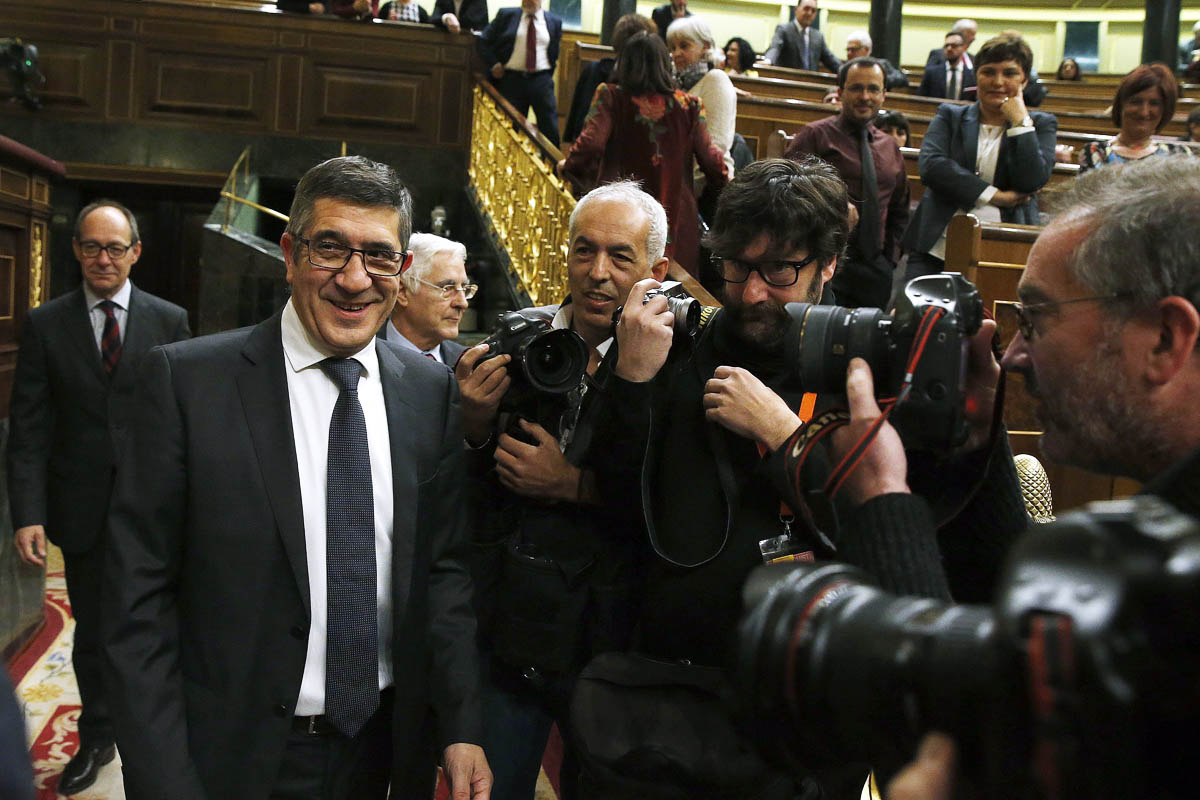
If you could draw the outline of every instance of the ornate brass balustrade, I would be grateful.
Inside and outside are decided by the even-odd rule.
[[[501,105],[505,103],[488,86],[478,83],[474,86],[472,136],[468,175],[475,198],[499,245],[508,253],[513,271],[535,305],[559,302],[566,293],[567,235],[568,221],[576,201],[560,178],[554,173],[553,166],[557,151],[531,137],[525,130],[517,130],[513,123],[529,125]]]

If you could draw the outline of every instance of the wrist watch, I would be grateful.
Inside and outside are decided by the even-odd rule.
[[[1029,114],[1025,114],[1027,115],[1023,118],[1018,127],[1034,127],[1034,123],[1031,116]]]

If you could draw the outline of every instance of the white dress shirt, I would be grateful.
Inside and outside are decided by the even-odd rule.
[[[442,357],[440,342],[432,348],[428,350],[424,350],[419,347],[400,332],[393,322],[389,319],[387,326],[386,340],[400,345],[401,346],[432,358],[440,363],[445,363]]]
[[[543,10],[540,9],[533,14],[536,37],[536,62],[535,71],[549,70],[550,66],[547,51],[550,41],[550,37]],[[516,35],[513,52],[505,66],[506,70],[525,71],[526,65],[526,34],[530,13],[523,13],[517,27]]]
[[[101,342],[107,315],[99,305],[104,299],[93,293],[86,281],[82,285],[98,352],[101,352]],[[110,299],[115,304],[114,313],[118,325],[120,339],[123,344],[125,338],[132,285],[128,278],[123,285]]]
[[[329,429],[333,409],[340,394],[338,386],[319,366],[326,357],[315,347],[289,299],[282,316],[282,337],[291,416],[301,493],[311,613],[306,660],[295,715],[302,716],[323,714],[326,667],[327,575],[326,570],[326,487]],[[393,490],[390,441],[375,338],[354,357],[364,366],[357,389],[366,422],[374,507],[378,642],[378,680],[380,690],[393,684],[393,668],[391,658],[392,626],[392,568]]]

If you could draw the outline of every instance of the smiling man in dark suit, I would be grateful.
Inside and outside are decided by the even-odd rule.
[[[489,70],[499,91],[521,114],[526,115],[531,107],[536,115],[538,130],[557,147],[560,141],[553,77],[560,48],[563,21],[555,14],[542,10],[542,0],[522,0],[520,8],[503,8],[482,32],[477,42],[480,57]]]
[[[798,69],[817,70],[823,65],[835,74],[840,69],[841,61],[827,48],[822,32],[813,26],[818,14],[817,0],[801,0],[796,4],[794,19],[777,27],[770,45],[762,60],[770,64]]]
[[[114,758],[113,734],[100,660],[100,579],[106,543],[105,522],[118,452],[133,406],[136,363],[150,348],[190,336],[185,309],[138,290],[127,277],[143,251],[135,217],[125,206],[107,199],[86,205],[77,218],[73,248],[84,278],[81,287],[30,311],[23,330],[12,393],[8,455],[8,483],[16,547],[24,561],[42,567],[45,563],[47,537],[63,550],[69,596],[76,625],[72,657],[82,705],[79,721],[80,750],[64,770],[57,789],[63,794],[75,794],[93,783],[101,766]]]
[[[492,778],[480,746],[478,670],[461,498],[463,449],[456,381],[447,368],[375,337],[394,305],[411,227],[411,197],[392,169],[360,157],[342,157],[316,165],[300,180],[281,245],[293,296],[280,312],[257,326],[156,349],[143,367],[139,387],[143,396],[114,494],[105,589],[105,646],[127,797],[190,800],[226,798],[385,798],[431,797],[437,749],[455,797],[487,799]]]

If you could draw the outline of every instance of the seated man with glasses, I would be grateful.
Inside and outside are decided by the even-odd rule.
[[[616,330],[615,360],[610,355],[585,415],[596,423],[595,441],[616,442],[589,454],[602,494],[642,510],[651,544],[637,650],[662,660],[720,667],[733,665],[743,582],[752,569],[763,562],[833,560],[851,562],[873,574],[888,591],[947,599],[986,599],[1008,537],[990,530],[1020,530],[1025,517],[1010,453],[1002,435],[997,447],[934,463],[914,463],[913,490],[935,487],[924,499],[912,494],[903,473],[890,486],[874,486],[874,465],[852,472],[835,499],[823,490],[831,469],[862,435],[861,419],[837,433],[829,453],[818,445],[799,471],[786,464],[809,418],[816,429],[829,399],[805,394],[783,343],[792,321],[784,306],[791,302],[818,303],[849,237],[846,188],[834,168],[816,158],[801,160],[767,159],[748,166],[723,190],[705,245],[714,253],[725,284],[724,307],[708,312],[696,338],[673,336],[665,298],[642,302],[652,281],[640,281],[632,290]],[[712,796],[767,797],[803,795],[807,776],[763,776],[757,783],[763,791],[715,786]],[[848,765],[848,774],[821,776],[828,797],[860,789],[868,768]],[[968,493],[986,471],[988,492]],[[985,351],[994,325],[989,322],[978,343]],[[998,371],[992,358],[987,377],[993,390]],[[775,794],[781,783],[794,782],[790,790]],[[882,495],[864,503],[870,490]]]
[[[380,337],[421,353],[452,368],[465,348],[456,342],[462,317],[478,287],[468,281],[465,264],[466,250],[464,245],[432,234],[414,233],[410,240],[409,249],[412,254],[412,266],[401,275],[396,304],[389,321],[379,332]]]

